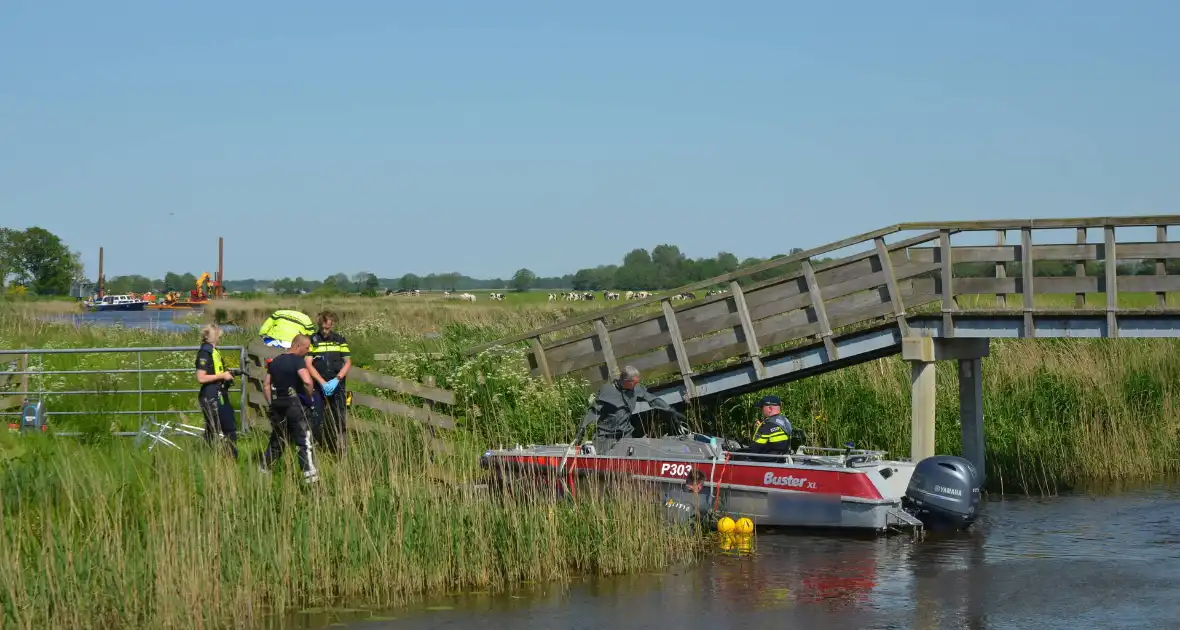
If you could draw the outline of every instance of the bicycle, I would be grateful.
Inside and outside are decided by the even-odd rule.
[[[156,421],[154,417],[148,417],[141,425],[134,443],[138,446],[142,445],[147,438],[151,440],[147,450],[152,450],[158,444],[164,444],[179,450],[183,450],[180,446],[165,436],[177,436],[181,435],[204,438],[205,429],[182,423],[174,423],[170,420],[161,423]]]

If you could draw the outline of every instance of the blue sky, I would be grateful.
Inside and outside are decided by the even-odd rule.
[[[672,242],[693,258],[727,250],[741,256],[767,256],[903,221],[1180,213],[1180,2],[615,2],[392,2],[63,2],[8,0],[0,4],[0,217],[0,226],[49,228],[81,252],[93,276],[100,244],[106,248],[107,275],[215,270],[217,236],[225,236],[227,277],[311,276],[368,270],[383,277],[443,270],[505,278],[524,265],[545,276],[619,260],[632,248]]]

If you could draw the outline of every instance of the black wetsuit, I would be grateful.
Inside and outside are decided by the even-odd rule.
[[[312,454],[310,424],[310,400],[307,395],[305,385],[298,371],[306,367],[304,358],[287,352],[271,360],[267,367],[271,382],[271,398],[269,412],[272,432],[268,446],[262,457],[262,466],[267,469],[281,457],[287,442],[293,441],[298,449],[299,464],[306,480],[315,480],[317,473]]]
[[[233,409],[224,388],[231,384],[221,380],[200,385],[198,396],[198,403],[204,418],[204,439],[209,445],[214,446],[219,435],[224,436],[231,453],[235,459],[238,455],[236,447],[236,423]],[[225,370],[220,354],[211,344],[203,343],[197,353],[195,365],[197,371],[209,374],[217,374]]]

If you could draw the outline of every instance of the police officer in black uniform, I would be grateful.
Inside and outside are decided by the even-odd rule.
[[[233,375],[225,366],[221,353],[216,347],[223,331],[217,326],[212,324],[202,328],[202,343],[198,350],[195,363],[197,380],[200,385],[198,396],[198,403],[204,418],[204,439],[211,447],[220,438],[224,437],[234,458],[238,456],[236,445],[236,425],[233,409],[228,400],[228,389],[233,384]]]
[[[280,458],[287,443],[293,441],[297,445],[299,463],[305,482],[311,483],[318,479],[318,473],[313,460],[309,419],[314,386],[305,358],[310,348],[310,338],[300,333],[291,341],[291,348],[269,362],[263,388],[269,407],[269,417],[273,431],[268,446],[262,457],[262,468],[265,472]]]
[[[352,366],[349,346],[344,336],[333,330],[338,318],[334,312],[326,311],[318,314],[318,329],[311,337],[311,347],[307,362],[311,376],[316,383],[315,410],[313,417],[313,433],[316,444],[321,445],[328,451],[343,455],[346,445],[346,420],[347,408],[346,377]]]

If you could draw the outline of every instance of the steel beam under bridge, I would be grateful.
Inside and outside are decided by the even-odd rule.
[[[763,356],[764,378],[758,378],[752,365],[748,362],[693,376],[697,399],[721,396],[727,397],[755,391],[895,354],[902,352],[902,333],[893,322],[833,338],[839,360],[829,360],[823,344],[818,342]],[[1060,312],[1034,314],[1032,331],[1026,331],[1023,313],[955,313],[954,339],[1031,338],[1108,338],[1106,312]],[[1180,338],[1180,314],[1145,314],[1119,314],[1117,334],[1119,338]],[[941,315],[912,315],[907,318],[912,337],[944,338]],[[651,391],[672,404],[684,403],[684,384],[678,379],[649,387]]]

